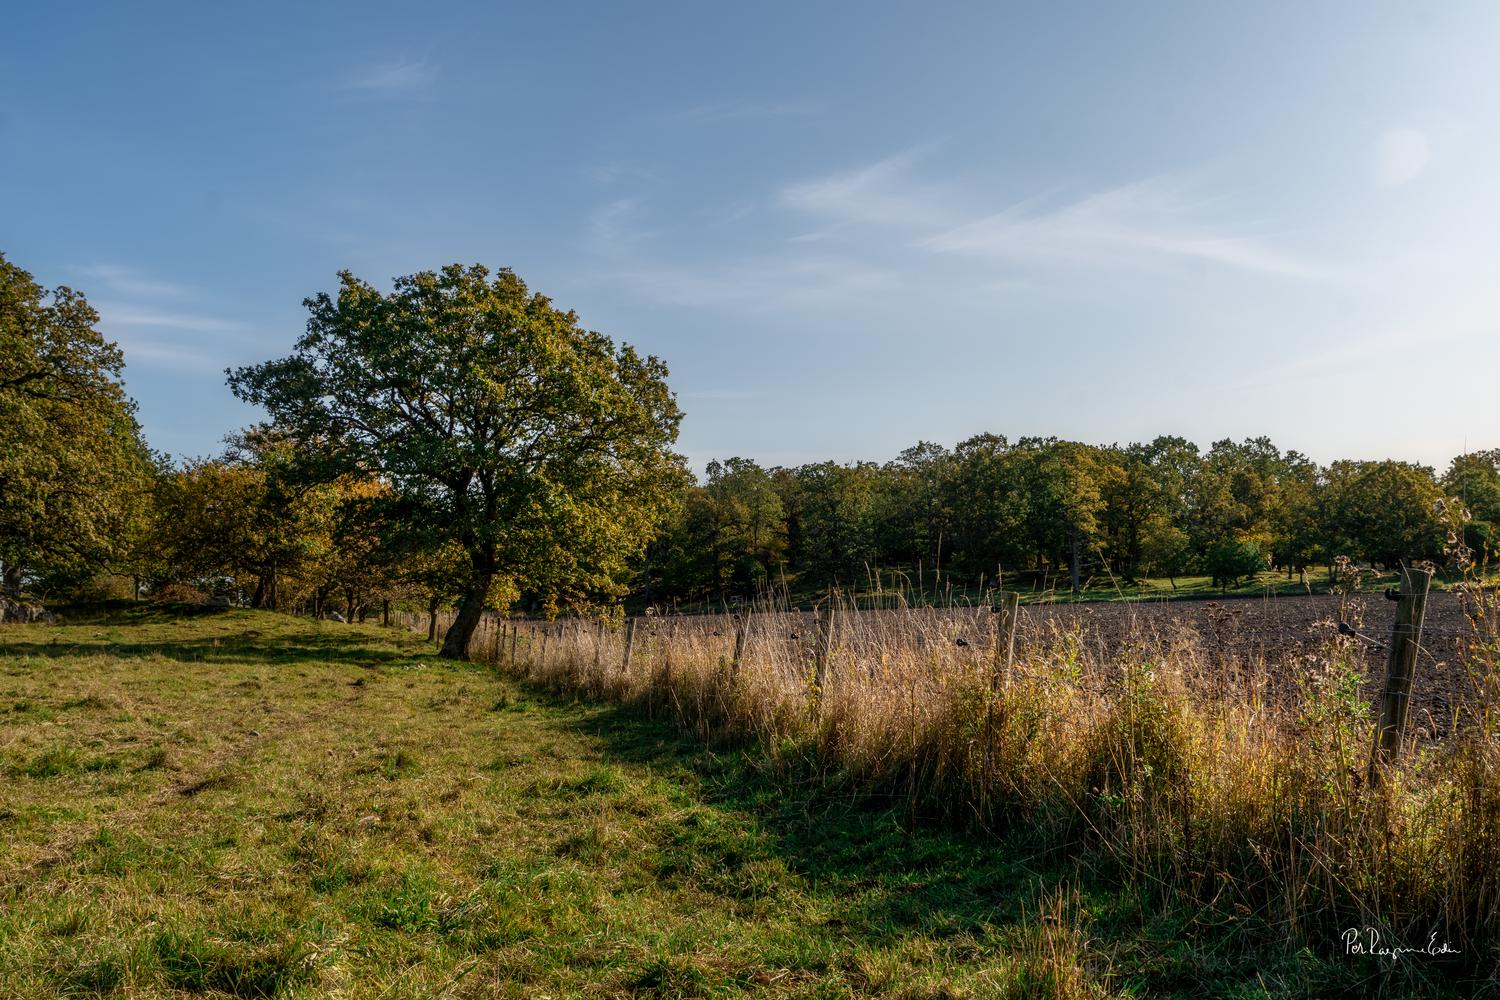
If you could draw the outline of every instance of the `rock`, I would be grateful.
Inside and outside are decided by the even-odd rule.
[[[341,623],[346,623],[346,619],[338,612],[327,612],[324,616],[325,620]]]
[[[226,595],[215,595],[204,601],[204,607],[214,609],[226,609],[234,606],[233,599]]]
[[[24,624],[29,623],[50,623],[56,620],[54,616],[42,606],[16,597],[0,596],[0,623]]]

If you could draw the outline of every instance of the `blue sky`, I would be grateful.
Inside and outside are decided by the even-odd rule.
[[[1459,450],[1500,445],[1500,6],[1475,4],[514,4],[25,4],[7,13],[0,55],[0,249],[44,282],[83,288],[128,356],[127,380],[152,445],[175,454],[206,454],[256,414],[230,397],[221,369],[285,354],[303,328],[303,297],[332,287],[343,267],[375,282],[454,261],[509,267],[593,327],[665,358],[685,416],[679,447],[695,462],[741,454],[772,464],[886,458],[922,438],[950,445],[972,433],[1053,434],[1106,444],[1178,432],[1199,442],[1261,434],[1319,459],[1400,457],[1442,466]]]

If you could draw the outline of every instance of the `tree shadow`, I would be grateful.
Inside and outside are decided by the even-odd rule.
[[[699,835],[692,839],[698,850],[720,851],[731,869],[774,857],[826,899],[839,901],[828,925],[861,948],[889,948],[914,935],[941,939],[966,934],[979,938],[993,937],[999,928],[1023,925],[1042,893],[1079,883],[1082,876],[1067,845],[1051,843],[1019,830],[999,835],[910,808],[906,796],[864,791],[805,762],[773,769],[755,748],[744,743],[709,745],[683,733],[669,721],[649,718],[634,706],[589,706],[575,724],[614,761],[645,766],[690,792],[694,803],[726,817],[729,826],[752,835],[733,835],[734,845],[719,846]],[[569,700],[544,689],[521,685],[540,701],[556,703]],[[1096,911],[1121,908],[1106,892],[1090,904]]]
[[[434,655],[433,650],[415,636],[396,630],[369,631],[373,626],[350,627],[335,622],[311,633],[308,620],[287,616],[285,632],[277,632],[275,618],[268,619],[265,612],[255,612],[253,618],[240,609],[207,609],[196,606],[117,604],[62,608],[56,623],[67,631],[45,626],[20,626],[0,629],[0,657],[64,658],[105,654],[124,658],[155,656],[186,663],[227,663],[255,659],[278,664],[351,662],[370,667],[426,659]],[[227,628],[207,635],[201,632],[146,641],[129,641],[105,631],[89,636],[79,628],[109,629],[153,625],[197,624],[205,619],[218,619]],[[413,649],[392,648],[392,643],[405,640]]]

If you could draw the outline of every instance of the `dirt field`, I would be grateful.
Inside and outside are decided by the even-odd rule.
[[[1338,622],[1346,622],[1364,637],[1343,642],[1348,655],[1366,671],[1365,692],[1373,701],[1384,673],[1388,641],[1398,605],[1381,593],[1340,597],[1329,595],[1244,600],[1082,605],[1026,608],[1024,636],[1031,645],[1045,640],[1054,628],[1076,627],[1099,660],[1106,660],[1143,636],[1191,635],[1200,638],[1204,650],[1227,670],[1252,670],[1262,665],[1287,688],[1294,689],[1297,675],[1310,669],[1311,658],[1326,651],[1338,635]],[[1412,704],[1413,722],[1430,736],[1449,728],[1454,707],[1474,697],[1463,665],[1471,629],[1457,594],[1433,593],[1428,602]]]
[[[1166,648],[1191,647],[1220,677],[1261,679],[1283,697],[1295,698],[1301,680],[1323,662],[1335,641],[1366,674],[1364,690],[1373,703],[1384,671],[1385,649],[1398,605],[1380,592],[1344,596],[1322,595],[1198,601],[1023,605],[1016,649],[1021,662],[1068,643],[1082,669],[1104,672],[1125,653],[1148,657]],[[837,639],[856,647],[855,660],[894,644],[914,644],[959,653],[957,662],[985,668],[998,616],[984,608],[845,612]],[[1438,735],[1450,729],[1455,708],[1475,698],[1463,664],[1471,629],[1458,595],[1438,591],[1429,597],[1412,707],[1412,719],[1419,738]],[[810,611],[757,616],[750,656],[765,643],[808,644],[817,628]],[[648,621],[646,635],[715,635],[730,653],[735,626],[729,615],[664,617]],[[1365,637],[1338,639],[1341,620]]]

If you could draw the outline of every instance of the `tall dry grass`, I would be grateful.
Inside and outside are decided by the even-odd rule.
[[[1279,661],[1228,656],[1193,633],[1138,625],[1109,649],[1053,622],[1034,623],[1009,672],[994,655],[998,616],[983,610],[896,609],[874,612],[835,606],[826,647],[811,616],[763,605],[751,613],[744,662],[735,664],[736,620],[730,616],[640,619],[628,670],[624,670],[622,625],[582,622],[522,624],[518,643],[481,631],[474,652],[552,687],[668,715],[706,739],[756,740],[774,762],[807,761],[868,794],[885,794],[926,816],[996,829],[1021,825],[1168,906],[1181,906],[1204,931],[1239,922],[1267,939],[1335,948],[1347,928],[1376,928],[1386,941],[1409,946],[1447,942],[1471,968],[1495,963],[1500,932],[1500,599],[1476,587],[1466,595],[1474,625],[1467,665],[1474,696],[1444,740],[1409,749],[1375,788],[1364,780],[1374,728],[1352,640],[1332,634],[1318,651]],[[822,685],[817,684],[819,648],[827,649]]]

